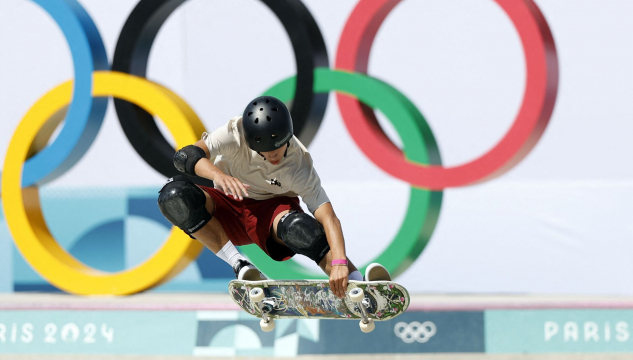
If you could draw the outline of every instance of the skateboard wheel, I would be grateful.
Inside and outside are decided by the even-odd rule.
[[[261,319],[260,324],[261,329],[265,332],[269,332],[273,330],[275,327],[275,323],[273,319],[269,319],[268,323],[263,320],[265,319]]]
[[[365,333],[368,333],[374,330],[375,328],[375,324],[373,320],[374,319],[369,319],[367,323],[365,323],[362,321],[359,323],[361,331]]]
[[[254,302],[259,302],[263,300],[265,296],[263,289],[259,288],[254,288],[250,290],[249,295],[250,300]]]
[[[351,301],[356,303],[361,302],[364,298],[364,293],[362,289],[360,288],[353,288],[349,293],[349,294]]]

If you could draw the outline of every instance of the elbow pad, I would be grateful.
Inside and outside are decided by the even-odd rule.
[[[196,163],[201,159],[206,157],[204,150],[197,146],[193,145],[188,145],[179,150],[175,153],[173,161],[176,169],[180,172],[188,175],[195,176],[195,171],[194,171]]]

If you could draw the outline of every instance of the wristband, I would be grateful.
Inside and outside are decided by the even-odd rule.
[[[332,260],[331,265],[334,266],[347,266],[348,264],[348,263],[347,259],[335,259],[337,260]]]

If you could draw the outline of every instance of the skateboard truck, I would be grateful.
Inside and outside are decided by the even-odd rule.
[[[260,323],[260,327],[264,332],[268,332],[272,331],[275,327],[275,323],[273,319],[268,315],[274,308],[274,303],[271,303],[264,300],[265,294],[262,288],[254,288],[250,290],[249,295],[250,300],[258,306],[261,312],[262,316]]]
[[[368,333],[374,330],[375,326],[373,319],[370,319],[366,309],[370,307],[369,299],[365,298],[364,291],[360,288],[353,288],[349,293],[350,298],[352,302],[356,303],[360,310],[362,319],[359,324],[360,328],[362,332]]]

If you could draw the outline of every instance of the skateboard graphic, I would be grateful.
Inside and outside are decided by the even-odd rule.
[[[235,303],[248,313],[262,319],[260,325],[263,331],[272,331],[275,326],[274,320],[286,318],[350,319],[360,319],[360,327],[363,332],[371,332],[375,326],[374,321],[382,321],[391,319],[401,314],[408,308],[410,299],[408,292],[404,287],[396,283],[388,281],[349,281],[347,289],[347,296],[343,299],[338,298],[329,290],[329,280],[278,280],[248,281],[232,280],[229,284],[229,292]]]

